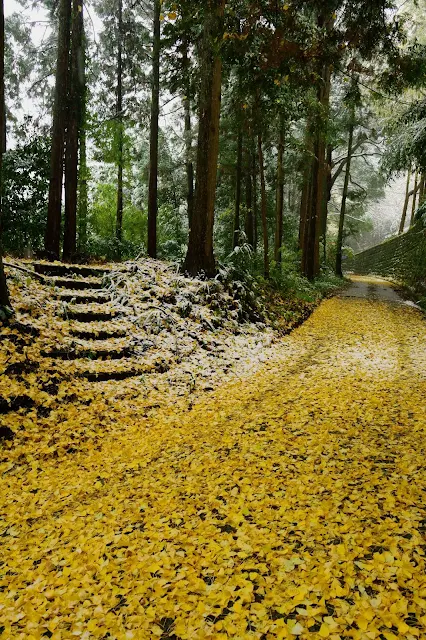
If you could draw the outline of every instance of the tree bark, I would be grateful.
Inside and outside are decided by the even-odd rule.
[[[200,45],[199,58],[200,74],[201,78],[199,94],[199,126],[197,156],[197,172],[193,221],[191,226],[187,253],[183,269],[194,275],[202,271],[209,276],[214,275],[216,270],[213,249],[213,234],[215,199],[217,176],[217,164],[219,148],[219,135],[222,69],[222,61],[217,47],[222,38],[225,0],[208,0],[204,20],[202,41]]]
[[[299,249],[303,251],[305,244],[305,240],[306,228],[311,199],[312,177],[312,165],[313,161],[310,155],[306,158],[303,176],[303,181],[300,206],[299,231]],[[306,141],[307,147],[310,151],[312,145],[311,144],[309,134],[309,126],[307,129]],[[302,272],[304,268],[302,264]],[[305,257],[303,254],[302,259]]]
[[[246,204],[245,233],[247,242],[253,249],[254,245],[254,234],[253,199],[252,177],[251,154],[249,147],[246,145],[246,171],[245,175],[246,189],[245,187]]]
[[[6,126],[5,110],[4,68],[5,41],[4,20],[4,5],[3,0],[0,0],[0,307],[10,307],[10,301],[2,257],[3,256],[2,239],[2,199],[3,195],[2,174],[2,166],[3,154],[6,148],[5,124]]]
[[[118,0],[117,58],[117,85],[116,89],[117,93],[116,116],[118,130],[117,133],[117,191],[116,214],[116,229],[117,251],[117,259],[121,258],[122,229],[123,225],[123,145],[124,141],[123,122],[123,89],[122,84],[123,62],[122,58],[123,52],[123,0]]]
[[[419,201],[418,206],[420,207],[423,203],[425,196],[425,176],[426,175],[422,174],[420,182],[419,195]]]
[[[331,144],[327,144],[326,150],[325,181],[325,194],[323,208],[322,224],[323,252],[323,262],[325,265],[327,258],[327,235],[328,213],[328,205],[331,199],[332,171],[332,162],[333,148]]]
[[[341,208],[339,222],[336,257],[336,274],[341,277],[343,277],[342,264],[342,254],[343,242],[344,226],[346,210],[346,205],[349,185],[351,164],[351,154],[355,124],[355,106],[354,103],[351,107],[351,117],[349,127],[348,152],[346,167],[345,178],[342,196]]]
[[[311,195],[303,237],[302,258],[302,272],[309,280],[313,280],[320,272],[320,253],[319,248],[322,235],[323,221],[326,214],[326,180],[327,176],[325,155],[326,151],[326,129],[328,117],[331,81],[331,70],[329,65],[325,65],[322,71],[322,80],[318,88],[317,97],[323,115],[318,114],[315,124],[314,144],[313,148],[314,158],[312,165],[312,186]]]
[[[257,195],[258,191],[257,168],[256,159],[256,153],[253,149],[252,156],[252,164],[253,188],[252,192],[253,200],[253,247],[255,252],[257,251],[258,237],[258,199]]]
[[[411,166],[407,173],[406,189],[405,193],[405,197],[402,215],[398,234],[401,235],[404,231],[405,226],[406,218],[409,202],[410,194],[409,190],[411,177]]]
[[[184,99],[185,127],[185,143],[186,165],[187,189],[187,211],[189,228],[190,228],[193,216],[194,204],[194,167],[192,159],[192,135],[191,112],[192,97],[191,96],[191,87],[188,52],[188,44],[186,40],[184,43],[183,58],[184,72],[186,75],[185,81],[186,87],[186,95]]]
[[[159,108],[160,86],[160,36],[161,0],[154,0],[154,17],[153,40],[152,75],[151,117],[150,130],[150,158],[149,181],[148,206],[148,255],[152,258],[157,258],[157,224],[158,202],[158,152],[159,130]]]
[[[71,0],[60,0],[58,18],[59,27],[58,34],[58,45],[52,132],[52,140],[50,164],[50,175],[47,220],[45,239],[45,248],[46,256],[50,259],[59,259],[60,252],[61,216],[64,158],[64,151],[67,111],[67,94],[71,17]]]
[[[415,217],[418,188],[418,176],[419,178],[418,170],[416,170],[415,175],[414,189],[411,214],[410,221],[410,227],[413,225]]]
[[[80,149],[78,184],[78,251],[80,255],[84,255],[87,248],[87,225],[88,203],[88,186],[89,170],[87,164],[86,121],[87,123],[87,96],[86,73],[86,41],[84,33],[84,23],[83,26],[83,38],[82,42],[83,52],[82,57],[83,61],[82,68],[82,77],[81,108]]]
[[[242,189],[242,171],[243,149],[243,135],[241,121],[238,126],[237,149],[236,178],[235,201],[234,231],[233,234],[233,248],[239,245],[240,225],[241,197]]]
[[[82,0],[73,0],[71,48],[70,73],[70,84],[68,94],[69,107],[68,112],[68,123],[66,135],[65,168],[65,213],[64,230],[63,261],[71,261],[75,258],[77,235],[77,203],[78,181],[78,167],[80,132],[82,124],[82,101],[84,70],[83,32],[83,5]]]
[[[284,126],[284,122],[282,118],[280,118],[280,126],[278,150],[277,171],[276,211],[275,249],[275,261],[280,265],[282,261],[281,249],[282,247],[283,227],[284,192],[284,147],[285,141]]]
[[[269,267],[269,248],[267,218],[267,202],[266,187],[263,150],[262,134],[259,131],[258,138],[258,148],[259,168],[261,188],[261,213],[263,237],[264,257],[264,275],[267,280],[270,274]]]

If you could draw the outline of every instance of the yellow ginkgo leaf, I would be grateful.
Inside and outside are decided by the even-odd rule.
[[[322,623],[322,624],[318,633],[321,638],[327,638],[329,637],[331,632],[330,628],[326,623]]]

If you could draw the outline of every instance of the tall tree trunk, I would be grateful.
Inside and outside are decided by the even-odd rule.
[[[325,193],[323,209],[322,224],[323,252],[323,262],[326,263],[327,257],[327,235],[328,213],[328,206],[331,199],[332,183],[332,164],[333,148],[331,144],[327,144],[326,151],[326,163],[325,170],[326,174],[325,179]]]
[[[86,40],[84,32],[84,23],[83,26],[83,52],[82,56],[83,62],[82,67],[82,75],[81,110],[80,145],[80,150],[78,184],[78,251],[81,256],[85,254],[87,247],[87,228],[88,206],[88,188],[89,170],[87,164],[87,151],[86,134],[87,112],[87,95],[86,72]]]
[[[251,155],[248,145],[246,145],[246,165],[245,180],[246,186],[245,190],[246,202],[245,231],[247,242],[251,247],[254,247],[254,232],[253,209],[253,197],[252,178]]]
[[[123,226],[123,166],[124,156],[123,147],[124,143],[123,118],[123,89],[122,85],[123,63],[123,0],[118,0],[117,60],[117,81],[116,92],[117,98],[116,109],[117,133],[117,191],[116,214],[116,229],[117,251],[117,258],[121,259],[122,228]]]
[[[160,38],[161,0],[154,0],[153,50],[152,69],[152,87],[151,110],[150,137],[150,158],[149,181],[148,206],[148,255],[152,258],[157,258],[157,224],[158,202],[158,152],[159,130],[159,108],[160,86]]]
[[[426,183],[425,177],[426,179],[425,174],[422,174],[420,182],[419,196],[419,200],[418,205],[419,207],[423,204],[425,196],[425,181]]]
[[[187,254],[183,268],[191,274],[196,274],[202,271],[209,275],[215,274],[215,262],[213,250],[213,238],[214,216],[217,175],[217,164],[219,148],[219,132],[221,95],[222,61],[216,46],[216,42],[220,41],[223,30],[223,21],[225,0],[208,0],[204,20],[202,40],[200,46],[199,57],[200,75],[201,79],[199,94],[199,126],[197,156],[197,172],[193,222],[190,230]]]
[[[354,103],[351,107],[351,116],[349,128],[348,151],[344,185],[343,189],[338,233],[336,257],[336,274],[341,277],[343,277],[342,264],[342,254],[343,242],[344,226],[346,210],[346,205],[349,185],[352,154],[352,149],[355,121],[355,106]]]
[[[240,121],[238,127],[237,148],[236,179],[235,200],[234,232],[233,233],[233,248],[239,245],[240,225],[241,197],[242,189],[242,171],[243,149],[243,135],[241,122]]]
[[[411,176],[411,166],[407,173],[406,189],[405,193],[405,197],[402,215],[400,224],[399,229],[399,235],[403,233],[405,227],[406,217],[409,203],[410,193],[410,189],[409,191]]]
[[[321,113],[317,116],[315,124],[312,171],[312,180],[311,201],[308,209],[302,248],[302,272],[308,279],[313,280],[320,272],[320,253],[319,248],[322,235],[323,221],[326,214],[326,180],[327,176],[325,155],[326,151],[326,130],[327,126],[331,83],[331,70],[329,65],[325,65],[322,72],[322,80],[318,88],[318,102],[321,107]]]
[[[75,258],[77,235],[77,202],[78,180],[78,165],[80,132],[82,124],[82,103],[84,68],[83,33],[83,5],[82,0],[73,0],[71,49],[70,72],[70,84],[68,94],[69,107],[68,112],[68,123],[66,135],[65,168],[65,211],[63,257],[63,261],[71,261]]]
[[[268,237],[267,214],[267,200],[265,174],[264,161],[263,148],[262,135],[259,131],[258,138],[258,148],[259,168],[261,188],[261,208],[262,228],[263,236],[264,258],[264,274],[265,278],[269,279],[269,244]]]
[[[255,252],[257,251],[258,237],[258,199],[257,195],[258,191],[257,168],[256,157],[256,153],[253,149],[252,154],[252,165],[253,187],[253,243],[253,247]]]
[[[299,229],[299,248],[303,251],[305,244],[306,229],[311,200],[312,178],[312,168],[313,160],[310,154],[305,158],[305,167],[303,173],[303,179],[300,206]],[[307,148],[311,150],[312,145],[310,140],[309,131],[309,127],[308,125],[306,137]],[[302,272],[304,271],[304,267],[302,264]],[[302,260],[306,256],[302,255]]]
[[[52,132],[52,141],[50,163],[50,175],[47,220],[45,239],[45,248],[46,256],[50,259],[59,259],[60,251],[61,221],[62,190],[63,186],[64,151],[67,111],[67,86],[69,59],[71,16],[71,0],[60,0],[58,14],[58,45]]]
[[[5,36],[4,25],[4,5],[3,0],[0,0],[0,307],[10,307],[10,302],[2,257],[3,253],[2,242],[2,199],[3,195],[2,174],[2,166],[3,154],[6,148],[5,124],[6,126],[5,109],[4,71]]]
[[[331,198],[332,189],[333,183],[332,173],[333,159],[333,147],[331,143],[327,144],[326,157],[326,174],[327,172],[326,180],[326,184],[327,202],[330,202]],[[323,221],[323,233],[326,233],[327,229],[327,217],[325,217]]]
[[[410,221],[410,227],[413,225],[415,216],[417,196],[419,184],[418,183],[418,176],[419,178],[418,170],[416,170],[415,175],[414,189],[411,214]]]
[[[187,211],[189,228],[190,228],[193,216],[194,204],[194,167],[192,159],[192,135],[191,112],[191,104],[192,104],[190,71],[188,51],[188,43],[185,39],[183,51],[183,61],[185,77],[186,91],[186,95],[184,99],[185,127],[185,144],[186,166],[187,188]]]
[[[284,147],[285,141],[284,126],[284,122],[281,116],[280,121],[280,126],[278,150],[277,171],[276,211],[275,249],[275,261],[280,265],[282,260],[281,250],[282,246],[283,228],[284,191]]]

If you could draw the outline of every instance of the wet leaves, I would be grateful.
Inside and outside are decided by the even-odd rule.
[[[249,638],[414,639],[426,637],[425,453],[426,333],[424,322],[417,312],[368,302],[336,299],[325,302],[305,325],[277,346],[274,360],[252,377],[239,380],[191,404],[160,392],[148,399],[135,388],[123,388],[121,400],[109,387],[91,397],[90,405],[69,404],[42,420],[20,415],[24,429],[0,453],[0,616],[4,638],[157,638],[194,639]]]

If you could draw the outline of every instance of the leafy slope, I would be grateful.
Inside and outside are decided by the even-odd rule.
[[[319,302],[319,298],[309,301],[267,293],[263,296],[240,282],[205,281],[180,276],[172,264],[143,259],[126,265],[108,265],[105,278],[62,277],[68,286],[56,286],[57,278],[47,278],[43,284],[19,271],[9,269],[9,282],[18,320],[35,329],[38,335],[22,335],[14,327],[2,328],[0,339],[0,415],[3,406],[30,405],[45,417],[53,411],[68,413],[64,403],[90,402],[94,396],[92,380],[96,380],[97,398],[103,393],[110,402],[125,395],[148,395],[157,387],[160,394],[191,395],[211,389],[231,377],[254,373],[274,352],[274,342],[308,316]],[[8,416],[8,425],[15,431],[21,427],[22,415]],[[102,288],[77,290],[69,287],[90,282]],[[131,374],[131,379],[118,383],[119,374]],[[18,266],[31,269],[33,264],[15,260]],[[96,321],[98,314],[111,314],[111,319]],[[86,315],[95,313],[95,317],[81,321],[78,314]],[[114,379],[110,384],[104,380],[109,374]],[[65,267],[59,264],[52,268]]]
[[[160,407],[149,413],[139,397],[105,411],[106,398],[86,410],[70,405],[60,424],[27,423],[28,434],[0,453],[0,624],[5,638],[163,638],[304,638],[409,639],[426,637],[425,505],[426,477],[425,467],[426,327],[418,312],[365,301],[332,299],[322,304],[305,325],[277,345],[276,360],[246,381],[229,384],[198,403],[159,401]],[[68,453],[55,445],[55,439],[70,437],[74,429],[79,443]]]

